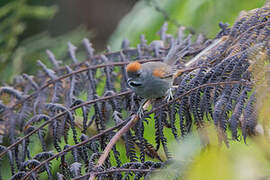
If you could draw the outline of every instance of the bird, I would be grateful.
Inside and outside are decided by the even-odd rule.
[[[173,67],[164,62],[149,62],[142,64],[137,61],[136,61],[129,63],[126,68],[127,73],[128,77],[127,83],[135,93],[139,96],[143,98],[149,99],[153,99],[160,98],[164,96],[168,96],[168,98],[169,98],[173,80],[172,76],[174,69]]]
[[[135,93],[137,95],[144,98],[139,108],[138,113],[142,114],[143,109],[142,108],[143,104],[148,100],[160,98],[165,97],[168,101],[173,98],[172,90],[176,69],[175,63],[179,57],[179,49],[182,47],[181,44],[173,43],[167,55],[162,62],[151,62],[141,63],[137,61],[130,62],[126,67],[126,71],[128,76],[127,82],[129,86]]]

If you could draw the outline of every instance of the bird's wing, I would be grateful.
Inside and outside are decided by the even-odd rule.
[[[174,72],[172,67],[171,67],[166,64],[161,64],[160,66],[156,67],[153,68],[152,73],[153,76],[158,77],[162,79],[168,78],[172,77],[173,73]]]

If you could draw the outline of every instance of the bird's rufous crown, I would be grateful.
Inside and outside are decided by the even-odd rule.
[[[132,62],[127,65],[126,70],[128,72],[136,72],[140,70],[141,68],[141,64],[139,62],[135,61],[136,62]]]

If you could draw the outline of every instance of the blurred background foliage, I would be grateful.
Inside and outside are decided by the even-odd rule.
[[[155,39],[159,38],[157,33],[164,22],[167,21],[169,25],[168,28],[168,32],[173,33],[177,32],[177,27],[181,25],[185,26],[193,32],[205,34],[208,38],[213,38],[219,30],[218,22],[228,23],[232,25],[241,10],[248,10],[260,7],[264,4],[264,0],[188,0],[142,0],[137,3],[129,14],[124,17],[111,37],[109,43],[114,49],[119,49],[122,39],[127,38],[131,41],[132,45],[136,45],[139,41],[140,34],[144,34],[149,42]]]
[[[68,48],[67,43],[70,42],[79,47],[83,38],[90,38],[97,50],[103,50],[107,39],[123,15],[128,12],[135,2],[119,0],[112,1],[102,0],[82,0],[78,1],[70,0],[9,0],[0,0],[0,84],[12,82],[15,76],[24,72],[32,74],[35,73],[37,59],[43,60],[47,60],[46,50],[49,49],[55,54],[57,59],[65,60]],[[121,8],[117,11],[115,10]]]
[[[2,0],[0,3],[0,18],[1,22],[0,31],[0,65],[1,79],[7,80],[12,74],[14,66],[12,66],[13,62],[15,64],[17,63],[15,59],[18,59],[21,55],[14,53],[23,39],[19,37],[26,31],[28,27],[27,23],[27,19],[33,19],[42,21],[51,19],[54,15],[57,9],[53,6],[48,7],[41,4],[40,5],[36,5],[26,2],[26,0],[17,1],[15,0],[10,1],[8,0]],[[30,63],[32,62],[27,62]]]
[[[45,50],[49,48],[55,50],[54,53],[60,57],[65,53],[66,49],[62,48],[66,46],[66,40],[73,41],[78,43],[84,37],[88,37],[89,33],[83,28],[79,28],[70,33],[52,37],[47,33],[42,31],[46,30],[46,25],[55,15],[57,11],[57,6],[47,2],[41,1],[32,1],[22,0],[18,1],[14,0],[7,0],[5,1],[1,0],[0,17],[1,22],[0,31],[0,70],[1,82],[10,81],[17,75],[23,72],[33,72],[33,65],[35,65],[37,59],[45,58]]]
[[[32,74],[36,71],[36,59],[47,60],[46,49],[50,49],[55,54],[57,59],[65,59],[67,52],[67,42],[71,42],[79,47],[84,36],[90,39],[97,52],[103,51],[108,43],[114,51],[119,49],[122,40],[126,38],[130,40],[132,47],[138,43],[140,34],[144,34],[149,43],[150,41],[159,38],[157,33],[164,22],[168,21],[168,29],[169,33],[175,33],[180,25],[184,25],[194,33],[202,33],[212,39],[219,30],[218,23],[223,22],[232,25],[241,10],[247,10],[260,7],[264,4],[264,0],[146,0],[134,1],[128,0],[116,0],[112,1],[102,0],[84,0],[76,1],[68,0],[48,1],[38,0],[0,0],[0,84],[10,83],[15,76],[24,72]],[[241,142],[231,142],[231,147],[219,146],[217,140],[210,137],[216,137],[214,127],[207,128],[208,133],[207,140],[209,144],[204,146],[201,134],[194,134],[177,144],[173,141],[173,137],[167,137],[174,150],[173,155],[177,161],[173,162],[163,171],[155,173],[151,179],[173,179],[179,175],[187,179],[270,179],[270,147],[268,134],[248,139],[248,144]],[[269,110],[270,98],[263,98],[264,102],[259,105],[261,110],[258,114],[266,124]],[[150,122],[149,130],[145,131],[145,137],[153,138],[153,129]],[[264,87],[259,94],[270,94]],[[123,152],[125,155],[124,148],[120,148]],[[120,142],[118,146],[124,146]]]
[[[165,179],[172,180],[172,179],[203,180],[266,180],[270,179],[269,169],[270,167],[270,151],[269,136],[268,138],[260,136],[249,140],[248,145],[240,142],[234,142],[230,141],[230,147],[220,146],[214,126],[209,126],[201,131],[203,133],[207,132],[207,146],[202,146],[202,144],[206,139],[202,140],[201,138],[202,134],[191,134],[179,143],[174,145],[174,150],[172,154],[174,158],[174,161],[169,163],[167,167],[151,176],[150,180],[161,180]]]

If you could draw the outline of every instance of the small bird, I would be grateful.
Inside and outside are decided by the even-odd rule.
[[[165,97],[168,101],[173,98],[172,91],[173,82],[175,77],[176,68],[175,63],[179,57],[179,49],[183,47],[179,43],[178,45],[176,41],[172,46],[168,53],[163,62],[149,62],[141,64],[137,61],[132,62],[127,65],[126,70],[128,77],[127,83],[136,94],[144,99],[139,108],[138,113],[141,116],[143,113],[143,106],[146,101],[150,99],[153,99]]]
[[[128,84],[135,93],[139,96],[143,98],[150,99],[154,99],[166,96],[169,98],[171,97],[171,89],[173,81],[172,75],[174,71],[174,68],[166,63],[162,62],[149,62],[142,64],[136,61],[127,65],[126,69],[128,76]]]
[[[126,68],[127,73],[128,77],[127,83],[136,94],[141,97],[147,99],[153,99],[160,98],[166,96],[168,101],[172,96],[172,88],[174,77],[175,79],[176,68],[175,64],[181,54],[181,49],[183,49],[183,44],[180,44],[176,41],[174,41],[167,55],[162,62],[148,62],[142,64],[136,61],[129,63]]]

